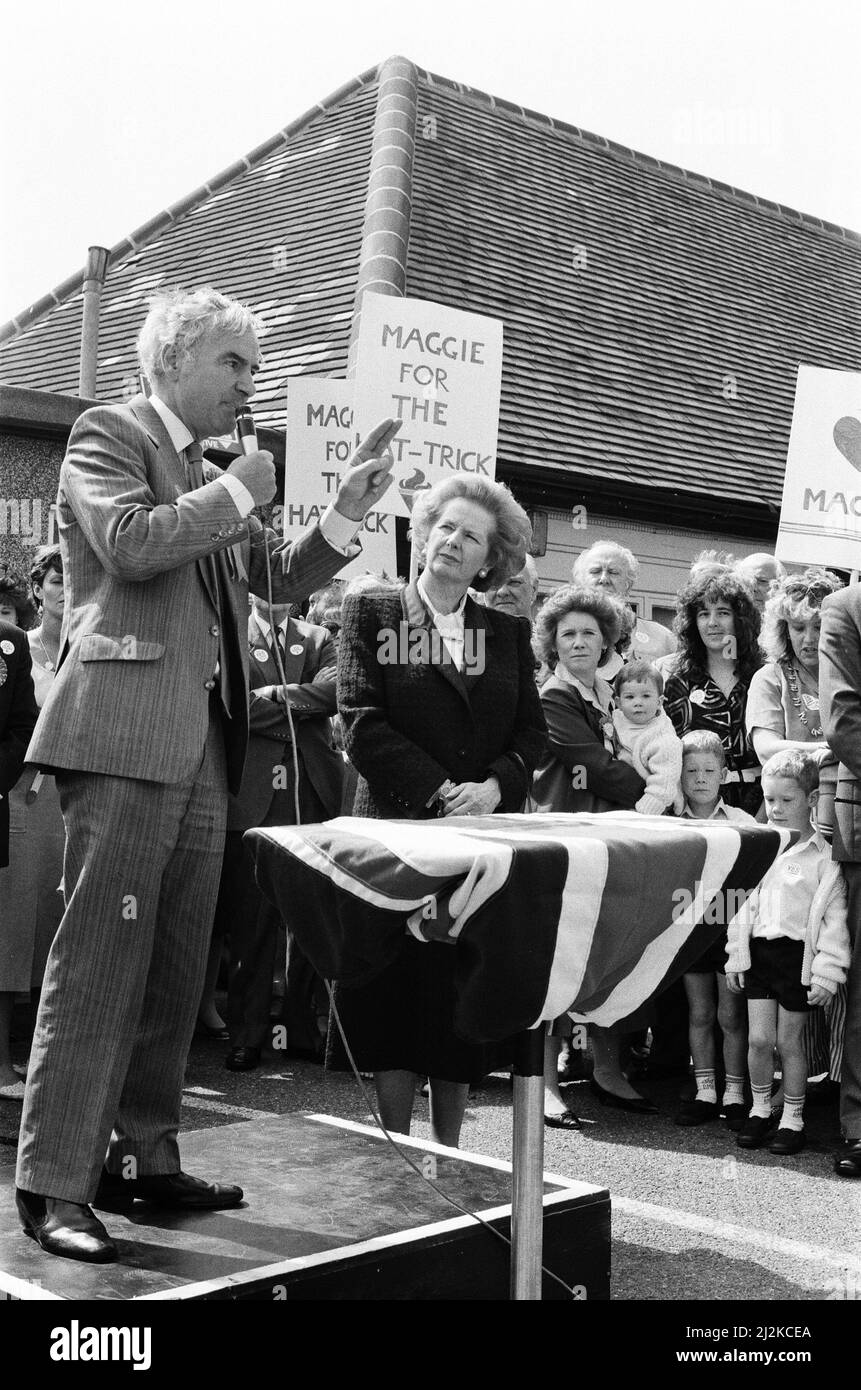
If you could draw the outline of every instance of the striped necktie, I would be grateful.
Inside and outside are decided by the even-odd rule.
[[[203,485],[203,451],[199,442],[193,440],[183,451],[187,477],[193,491]]]

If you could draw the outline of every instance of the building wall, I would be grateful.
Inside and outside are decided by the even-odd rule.
[[[611,540],[630,549],[640,561],[639,581],[631,596],[641,616],[670,624],[675,607],[675,596],[686,580],[693,558],[704,549],[727,552],[738,558],[757,551],[774,551],[774,536],[764,535],[758,539],[734,536],[731,531],[717,533],[676,527],[665,527],[590,513],[578,516],[577,524],[573,524],[571,511],[549,510],[547,554],[537,558],[542,594],[570,581],[572,567],[578,555],[600,540]]]
[[[56,539],[53,505],[57,495],[57,478],[64,451],[64,440],[47,437],[29,437],[8,432],[0,426],[0,564],[7,564],[13,569],[27,573],[35,549]]]

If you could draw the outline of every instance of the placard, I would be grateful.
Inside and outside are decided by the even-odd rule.
[[[459,472],[490,479],[495,478],[504,330],[501,321],[427,301],[366,293],[363,297],[355,385],[355,422],[362,436],[387,415],[403,422],[393,441],[395,484],[381,501],[381,506],[397,515],[408,516],[415,493]]]
[[[302,375],[289,379],[286,442],[285,491],[282,509],[282,529],[284,536],[294,539],[319,520],[336,495],[341,477],[360,438],[353,426],[353,381],[329,378],[314,378]],[[397,572],[394,518],[386,511],[370,511],[364,520],[358,537],[362,546],[361,555],[346,564],[336,577],[349,578],[369,572],[394,578]]]
[[[799,367],[776,550],[777,557],[785,562],[861,569],[861,373],[815,368],[803,365]]]

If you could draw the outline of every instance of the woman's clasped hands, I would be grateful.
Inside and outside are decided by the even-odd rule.
[[[445,794],[442,815],[445,817],[457,815],[490,815],[496,808],[502,799],[500,786],[497,778],[492,776],[481,782],[468,781],[452,785]]]

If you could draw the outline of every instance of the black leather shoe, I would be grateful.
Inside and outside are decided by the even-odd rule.
[[[208,1182],[181,1172],[163,1175],[148,1175],[132,1179],[103,1171],[94,1205],[109,1209],[116,1206],[126,1206],[135,1199],[147,1201],[164,1207],[184,1209],[221,1209],[235,1206],[243,1201],[242,1187]]]
[[[731,1131],[738,1133],[742,1130],[749,1114],[749,1107],[742,1103],[730,1103],[725,1106],[723,1111],[727,1127]]]
[[[36,1241],[45,1252],[81,1261],[102,1263],[118,1260],[118,1251],[101,1222],[94,1215],[90,1206],[44,1196],[16,1188],[16,1203],[25,1233]]]
[[[658,1107],[652,1101],[642,1096],[638,1096],[633,1098],[620,1096],[615,1093],[606,1090],[592,1077],[590,1081],[590,1088],[603,1106],[608,1106],[635,1113],[648,1114],[658,1114]]]
[[[224,1064],[225,1068],[232,1071],[244,1072],[252,1070],[259,1066],[261,1057],[261,1049],[253,1047],[234,1047],[226,1058]]]
[[[777,1155],[791,1155],[799,1153],[804,1149],[806,1141],[804,1130],[797,1130],[781,1127],[776,1132],[773,1138],[768,1144],[768,1152]]]
[[[697,1099],[693,1099],[683,1103],[680,1109],[674,1118],[674,1124],[681,1126],[695,1126],[719,1119],[720,1108],[717,1103],[707,1102]]]
[[[768,1140],[775,1121],[774,1114],[768,1117],[754,1116],[747,1119],[736,1137],[737,1146],[749,1149],[761,1147]]]
[[[856,1140],[847,1140],[843,1146],[834,1156],[834,1169],[841,1176],[852,1178],[861,1178],[861,1139]]]
[[[559,1113],[544,1113],[544,1123],[547,1127],[580,1131],[582,1127],[578,1118],[574,1112],[569,1109]]]

